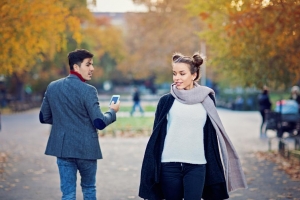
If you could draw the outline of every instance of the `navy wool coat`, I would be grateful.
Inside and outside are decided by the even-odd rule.
[[[167,94],[162,96],[157,106],[152,134],[149,140],[146,148],[141,171],[141,176],[139,192],[139,196],[142,198],[152,200],[159,200],[164,198],[161,190],[160,183],[161,157],[167,130],[167,115],[175,99],[171,94]],[[216,200],[229,198],[222,164],[219,152],[218,142],[216,132],[209,117],[207,115],[207,120],[204,127],[204,144],[205,156],[207,161],[206,168],[205,184],[202,199],[211,199]],[[210,97],[214,100],[213,94]]]
[[[45,93],[41,107],[39,118],[41,123],[51,124],[52,126],[46,149],[45,154],[65,158],[94,159],[102,159],[102,155],[98,138],[97,129],[101,130],[116,120],[116,115],[115,111],[111,109],[107,113],[102,113],[100,107],[96,88],[82,81],[75,75],[72,74],[66,77],[50,83]]]

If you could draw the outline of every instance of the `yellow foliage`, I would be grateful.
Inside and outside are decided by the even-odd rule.
[[[201,17],[205,21],[206,25],[205,29],[198,35],[202,38],[205,39],[209,47],[212,62],[209,62],[219,69],[221,73],[226,75],[231,78],[233,73],[238,78],[239,83],[246,85],[252,85],[261,86],[265,84],[270,85],[271,83],[275,85],[280,85],[284,84],[288,86],[299,81],[300,73],[299,67],[300,45],[299,29],[300,13],[300,0],[293,1],[261,0],[234,0],[230,1],[224,0],[213,0],[209,1],[201,0],[192,0],[188,8],[193,15]],[[210,13],[207,16],[199,15],[199,13]]]
[[[68,28],[73,31],[73,37],[77,42],[81,42],[80,27],[80,20],[71,16],[68,9],[60,0],[49,0],[45,1],[35,0],[2,0],[0,3],[0,42],[1,46],[0,57],[1,62],[0,73],[9,75],[15,72],[29,71],[38,59],[48,58],[52,58],[56,52],[66,47],[65,36],[66,38],[65,32]]]

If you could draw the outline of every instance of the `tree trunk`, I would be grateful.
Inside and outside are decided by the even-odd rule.
[[[24,82],[21,77],[23,77],[22,74],[18,74],[14,73],[12,77],[13,77],[13,82],[15,85],[14,90],[13,94],[14,92],[14,99],[20,101],[22,101],[22,103],[25,99]]]

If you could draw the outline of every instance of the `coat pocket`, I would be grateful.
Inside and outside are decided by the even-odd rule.
[[[65,132],[61,131],[62,132],[57,132],[51,131],[48,141],[45,154],[46,153],[48,155],[54,155],[59,157],[62,156],[63,147],[65,136]]]

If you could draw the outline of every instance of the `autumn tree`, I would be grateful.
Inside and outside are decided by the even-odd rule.
[[[96,67],[94,72],[92,81],[94,84],[98,84],[103,81],[118,78],[118,76],[114,78],[113,74],[116,74],[116,66],[124,59],[125,51],[125,46],[124,42],[123,33],[119,28],[113,25],[108,17],[104,16],[95,16],[93,22],[88,23],[82,31],[84,36],[84,42],[94,54],[94,63]]]
[[[300,12],[300,0],[289,1],[281,0],[217,0],[208,1],[200,0],[192,0],[188,8],[190,12],[206,22],[206,29],[199,34],[201,38],[205,39],[210,48],[209,64],[215,67],[227,77],[230,77],[231,83],[242,84],[245,86],[257,86],[270,85],[277,88],[283,85],[288,86],[295,83],[300,80],[300,70],[298,61],[300,54],[300,36],[299,32]]]
[[[0,56],[2,63],[0,73],[10,75],[14,72],[21,72],[30,70],[32,66],[36,63],[37,59],[43,60],[44,56],[53,57],[57,51],[65,47],[66,43],[65,36],[65,32],[68,27],[73,31],[72,37],[78,42],[81,42],[80,26],[80,22],[78,18],[68,15],[70,14],[68,9],[64,7],[64,4],[57,0],[42,1],[34,0],[13,0],[7,1],[5,0],[0,2],[0,6],[1,10],[0,15],[0,21],[1,25],[0,30],[0,41],[2,45]]]
[[[24,82],[32,77],[27,77],[27,73],[34,67],[37,62],[42,61],[49,58],[53,58],[56,52],[66,47],[66,37],[65,33],[67,29],[72,30],[72,38],[78,42],[81,42],[80,25],[80,20],[70,14],[68,7],[65,7],[65,4],[57,0],[42,1],[34,0],[4,0],[0,2],[1,13],[0,11],[0,42],[2,46],[0,53],[0,58],[2,61],[0,73],[13,78],[17,88],[18,98],[22,98],[21,96]]]
[[[137,79],[144,79],[150,77],[157,77],[158,82],[172,81],[171,57],[173,53],[180,52],[187,55],[191,55],[196,51],[200,51],[200,40],[196,33],[201,30],[201,24],[199,18],[191,16],[185,8],[185,5],[190,1],[186,0],[153,1],[141,0],[135,0],[134,3],[145,4],[148,8],[148,12],[138,13],[128,13],[126,20],[127,24],[126,37],[126,43],[128,56],[126,58],[118,67],[126,74],[128,78]]]

